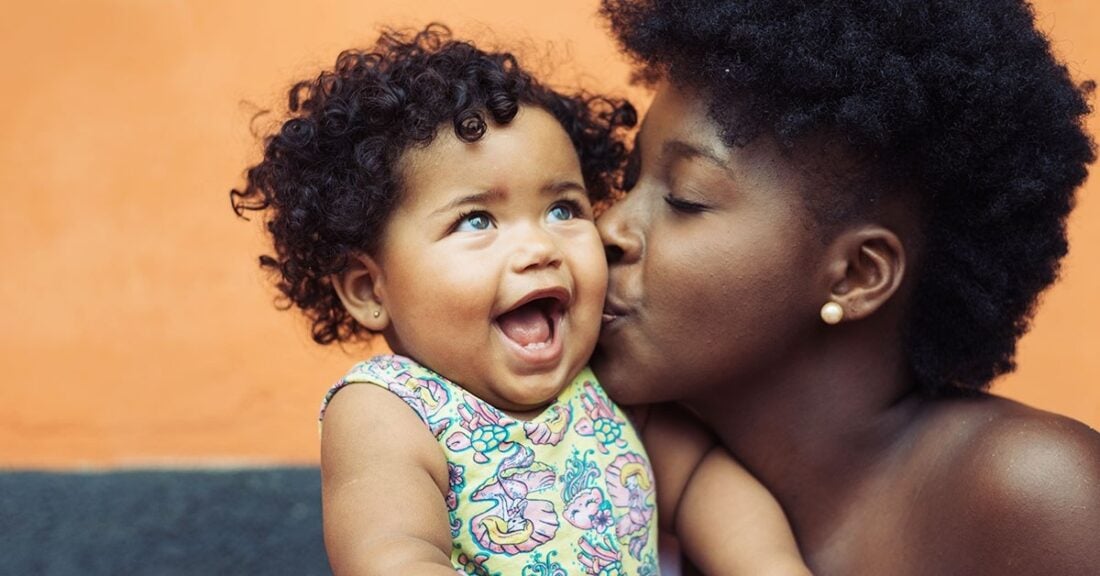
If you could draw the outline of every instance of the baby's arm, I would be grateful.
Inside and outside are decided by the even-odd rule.
[[[336,575],[385,575],[398,574],[455,576],[450,561],[451,540],[445,496],[449,487],[446,461],[433,436],[408,406],[396,396],[374,385],[348,385],[333,397],[325,412],[321,456],[324,536],[331,567]]]
[[[704,431],[695,419],[679,407],[665,405],[652,408],[643,424],[643,437],[657,477],[657,496],[662,529],[675,533],[686,556],[704,574],[800,576],[811,574],[801,558],[791,529],[779,504],[769,492]]]
[[[675,528],[685,554],[705,574],[728,574],[801,576],[811,574],[801,556],[789,524],[781,508],[770,492],[752,476],[721,446],[715,446],[707,454],[695,471],[681,496]]]

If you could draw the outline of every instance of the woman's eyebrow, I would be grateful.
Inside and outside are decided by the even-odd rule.
[[[665,141],[662,147],[662,154],[666,159],[687,158],[701,158],[725,170],[727,167],[728,160],[723,158],[718,152],[710,147],[703,146],[699,146],[680,140]]]

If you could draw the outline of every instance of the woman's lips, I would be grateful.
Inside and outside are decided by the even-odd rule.
[[[614,301],[609,298],[605,303],[601,318],[603,324],[606,325],[616,320],[626,316],[630,313],[628,308]]]

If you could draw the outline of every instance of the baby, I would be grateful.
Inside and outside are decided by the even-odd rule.
[[[657,574],[658,507],[663,527],[678,531],[691,558],[701,565],[729,567],[731,573],[806,573],[780,509],[765,491],[686,419],[666,410],[650,415],[644,431],[658,466],[655,474],[639,433],[585,367],[598,338],[607,280],[606,258],[594,222],[593,203],[608,199],[627,155],[622,136],[637,120],[630,104],[600,97],[559,94],[528,75],[510,54],[484,52],[435,25],[413,35],[386,31],[369,52],[342,52],[334,68],[290,91],[290,117],[266,143],[263,161],[249,169],[245,189],[231,192],[235,211],[263,210],[276,253],[260,262],[275,273],[281,293],[311,319],[314,339],[321,344],[381,336],[394,353],[358,364],[328,393],[323,407],[322,462],[325,541],[334,572],[346,574]],[[707,490],[718,481],[723,492],[745,485],[737,511],[708,505]]]

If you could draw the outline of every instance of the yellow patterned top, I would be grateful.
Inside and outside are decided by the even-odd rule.
[[[325,397],[320,416],[336,391],[351,383],[377,384],[400,397],[412,408],[437,439],[448,460],[450,490],[446,497],[453,541],[452,562],[458,573],[502,576],[631,575],[649,576],[658,574],[656,546],[657,528],[653,474],[646,453],[636,432],[619,407],[610,400],[589,369],[585,368],[540,415],[528,421],[514,419],[469,393],[455,383],[405,357],[387,354],[356,365]]]

